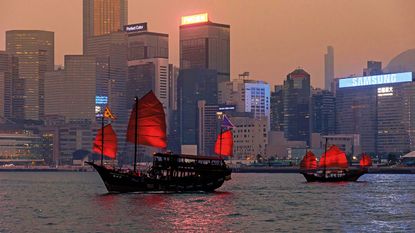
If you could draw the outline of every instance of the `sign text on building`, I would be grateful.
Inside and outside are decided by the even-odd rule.
[[[132,32],[143,31],[147,31],[147,23],[140,23],[138,24],[125,25],[124,27],[124,31],[127,32]]]
[[[208,13],[202,13],[204,14],[199,14],[187,16],[183,16],[181,19],[181,25],[195,24],[196,23],[208,22]]]
[[[366,86],[374,85],[387,84],[406,82],[412,82],[412,72],[405,72],[403,73],[398,73],[388,74],[369,76],[357,77],[353,77],[349,78],[339,79],[339,88]]]

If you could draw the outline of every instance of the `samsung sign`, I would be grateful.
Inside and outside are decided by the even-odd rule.
[[[124,31],[127,32],[134,32],[147,31],[147,23],[138,23],[140,24],[136,24],[126,25],[124,27]]]
[[[371,76],[357,77],[339,79],[339,88],[355,87],[364,86],[376,85],[385,84],[399,83],[406,82],[412,82],[412,72],[406,72],[404,73],[400,73],[388,74]]]

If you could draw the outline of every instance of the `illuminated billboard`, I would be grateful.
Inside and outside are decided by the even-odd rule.
[[[204,14],[199,14],[187,16],[183,16],[181,19],[181,25],[186,25],[199,23],[208,22],[208,14],[206,13],[202,13]]]
[[[124,31],[127,32],[132,32],[147,31],[147,23],[140,23],[136,24],[126,25],[124,27]]]
[[[405,73],[400,73],[386,74],[370,76],[357,77],[353,77],[349,78],[339,79],[339,88],[357,87],[364,86],[378,85],[385,84],[389,84],[407,82],[412,82],[412,72],[403,72]]]
[[[102,117],[102,112],[107,104],[108,102],[108,96],[96,96],[95,99],[95,113],[96,117]]]

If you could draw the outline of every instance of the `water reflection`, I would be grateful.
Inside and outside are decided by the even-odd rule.
[[[230,229],[225,220],[233,213],[234,209],[232,198],[232,193],[226,192],[216,192],[214,193],[202,193],[180,194],[146,194],[134,196],[132,204],[134,207],[133,212],[144,214],[144,208],[146,216],[150,217],[145,221],[150,224],[149,228],[153,229],[157,229],[162,232],[173,231],[195,231],[199,232],[226,231]]]

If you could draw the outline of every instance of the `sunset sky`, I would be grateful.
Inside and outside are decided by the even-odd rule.
[[[178,48],[180,16],[208,11],[211,22],[231,24],[231,78],[236,78],[238,73],[249,71],[253,79],[265,80],[273,84],[281,84],[288,73],[299,66],[311,74],[312,84],[319,87],[323,86],[324,66],[324,55],[327,45],[333,45],[335,54],[335,76],[340,77],[352,74],[361,74],[367,60],[382,60],[384,67],[395,56],[404,50],[415,48],[415,0],[238,0],[129,0],[129,23],[148,22],[149,31],[168,33],[170,42],[170,62],[177,65],[179,58]],[[5,50],[5,31],[16,29],[31,29],[55,31],[55,56],[56,64],[62,64],[64,54],[82,54],[82,0],[0,0],[0,50]]]

